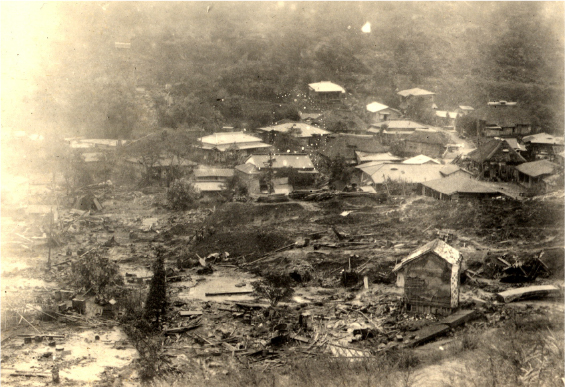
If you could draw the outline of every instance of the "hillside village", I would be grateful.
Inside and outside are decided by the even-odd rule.
[[[284,364],[289,356],[282,347],[309,346],[309,354],[328,352],[339,358],[359,357],[416,347],[467,321],[498,326],[492,319],[510,309],[509,299],[562,296],[563,251],[562,247],[563,139],[533,131],[526,118],[513,122],[515,103],[500,101],[486,104],[486,108],[437,109],[431,92],[416,88],[399,92],[399,104],[393,108],[375,101],[365,105],[370,119],[363,130],[333,132],[320,119],[332,111],[350,111],[342,99],[346,90],[328,81],[309,85],[313,108],[298,121],[285,120],[253,131],[224,127],[215,133],[162,131],[134,140],[68,138],[61,148],[67,165],[51,176],[14,178],[12,187],[3,187],[3,211],[12,220],[4,225],[4,244],[15,257],[38,257],[23,266],[5,255],[3,266],[15,264],[3,293],[3,334],[36,330],[22,335],[25,343],[3,347],[10,354],[26,349],[28,336],[54,344],[53,360],[69,383],[81,383],[77,366],[61,365],[58,350],[71,346],[73,353],[66,356],[75,364],[81,351],[74,349],[71,326],[91,326],[92,336],[106,326],[124,324],[128,291],[146,292],[153,286],[149,267],[153,256],[162,257],[169,302],[162,327],[164,353],[176,359],[173,367],[186,373],[191,361],[179,361],[179,343],[196,342],[195,360],[222,355],[221,343],[239,358],[258,355],[257,364]],[[285,316],[261,318],[261,310],[282,313],[279,306],[251,302],[259,290],[252,288],[253,278],[286,278],[288,289],[295,289]],[[103,287],[91,273],[81,282],[76,266],[86,258],[104,267],[99,275],[112,273]],[[46,373],[50,363],[39,363],[34,370],[15,371],[2,380],[8,384]],[[436,262],[450,271],[451,281],[434,284],[418,276],[436,276],[425,264]],[[409,113],[411,104],[425,105],[432,121],[422,123]],[[12,292],[12,278],[25,281],[14,288],[26,293],[25,303],[6,296]],[[388,314],[370,306],[383,304],[401,313],[390,326]],[[122,378],[115,373],[89,376],[97,383]],[[13,142],[41,143],[42,139],[18,133]],[[219,315],[222,326],[237,324],[233,333],[210,325]],[[58,334],[38,336],[38,326],[47,325]],[[337,310],[357,311],[360,317],[339,317]],[[306,322],[305,318],[337,319],[335,323]],[[482,224],[496,213],[500,220],[487,227]],[[524,212],[525,220],[511,219],[514,211]],[[461,125],[461,116],[472,122],[470,130]],[[420,262],[411,276],[409,267],[416,258]],[[119,339],[113,347],[124,341],[123,333],[110,332]],[[409,223],[423,221],[417,232]],[[245,333],[259,339],[242,341]],[[466,205],[480,206],[468,214]],[[537,213],[544,206],[549,218]],[[337,321],[347,330],[339,333]],[[23,194],[26,199],[9,201]],[[99,286],[98,292],[84,287]]]
[[[205,385],[435,386],[439,385],[554,386],[563,384],[565,141],[557,129],[531,114],[532,108],[508,95],[469,106],[471,100],[443,94],[432,83],[403,80],[392,98],[350,88],[336,79],[320,78],[278,91],[286,100],[277,107],[254,97],[236,102],[248,110],[274,109],[269,118],[216,119],[230,97],[215,99],[223,107],[205,114],[209,120],[179,125],[154,118],[164,105],[172,111],[186,101],[185,83],[136,84],[135,99],[144,105],[144,131],[133,124],[127,135],[65,137],[36,133],[26,126],[2,133],[2,144],[13,157],[3,159],[1,324],[2,354],[1,383],[10,386],[61,385],[70,386]],[[116,41],[112,48],[122,55],[131,49],[131,43]]]

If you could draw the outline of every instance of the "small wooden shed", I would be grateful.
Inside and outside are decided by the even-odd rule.
[[[441,240],[437,239],[417,249],[395,266],[393,272],[397,273],[397,286],[404,288],[404,298],[408,311],[420,313],[430,313],[442,315],[449,315],[459,307],[459,292],[461,263],[462,257],[459,251]]]

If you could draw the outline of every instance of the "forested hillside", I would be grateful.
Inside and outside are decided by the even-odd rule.
[[[35,87],[21,100],[11,101],[16,109],[3,110],[3,126],[19,130],[97,137],[130,138],[164,127],[202,127],[210,132],[226,124],[251,128],[288,117],[295,117],[308,83],[329,80],[341,84],[348,92],[346,102],[355,112],[373,99],[394,107],[398,104],[396,92],[405,88],[420,87],[436,92],[436,102],[441,109],[451,109],[461,104],[479,107],[494,99],[516,101],[531,114],[533,125],[546,132],[563,133],[563,44],[563,4],[535,2],[406,2],[299,2],[295,3],[257,2],[203,2],[153,3],[112,2],[108,3],[45,3],[57,17],[52,22],[57,35],[51,39],[34,30],[40,43],[34,48],[41,53],[41,70],[34,74]],[[14,52],[3,51],[3,77],[17,77],[18,69],[6,62]],[[361,33],[361,27],[368,21],[371,25],[371,33]],[[129,48],[119,48],[115,42],[130,43]],[[2,100],[6,100],[9,90],[2,90]]]

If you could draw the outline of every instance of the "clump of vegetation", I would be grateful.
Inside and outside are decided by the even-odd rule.
[[[241,201],[245,202],[249,196],[249,191],[247,186],[238,175],[234,175],[234,176],[226,181],[223,188],[223,194],[227,199],[229,201],[235,200],[237,201]]]
[[[73,284],[75,288],[83,290],[87,292],[91,290],[95,291],[99,295],[104,294],[108,287],[124,285],[124,279],[119,272],[119,267],[117,263],[110,261],[107,257],[103,257],[99,252],[95,250],[86,254],[80,259],[72,264],[70,275]]]
[[[253,288],[258,297],[266,299],[270,302],[271,306],[276,306],[281,301],[286,301],[290,299],[294,293],[294,289],[291,287],[293,281],[288,275],[268,274],[263,279],[252,283]]]
[[[167,191],[167,202],[170,208],[174,210],[186,210],[192,208],[196,205],[196,202],[200,195],[200,193],[196,187],[189,181],[185,179],[178,179],[173,181],[171,185]]]

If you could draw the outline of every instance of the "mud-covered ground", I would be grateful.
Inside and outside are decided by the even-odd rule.
[[[507,262],[518,263],[543,254],[544,273],[526,285],[563,284],[563,199],[446,203],[418,196],[396,197],[383,204],[367,198],[333,199],[325,202],[245,203],[220,203],[182,212],[173,212],[164,207],[164,191],[155,190],[150,194],[107,188],[96,193],[104,209],[85,214],[62,208],[55,226],[58,242],[49,249],[41,238],[46,228],[36,228],[33,220],[18,211],[8,212],[3,223],[2,254],[2,383],[15,386],[41,384],[50,379],[53,366],[57,366],[65,385],[102,385],[118,379],[123,385],[139,383],[135,360],[137,354],[120,329],[116,319],[101,319],[101,308],[92,292],[77,293],[70,275],[72,263],[93,248],[116,263],[125,280],[124,286],[146,293],[157,246],[164,246],[170,284],[170,304],[165,329],[191,328],[165,337],[163,350],[173,372],[218,374],[232,367],[264,369],[283,366],[289,359],[329,357],[328,343],[356,349],[372,356],[379,351],[393,350],[410,338],[411,332],[436,321],[432,316],[410,316],[401,309],[399,289],[395,287],[391,268],[414,249],[436,238],[441,231],[451,234],[450,244],[462,252],[464,269],[471,268],[476,273],[491,257],[501,257]],[[478,310],[483,317],[473,324],[480,330],[496,328],[507,307],[494,302],[496,292],[525,284],[502,283],[497,276],[487,271],[478,278],[462,281],[461,306]],[[256,300],[251,283],[271,273],[289,277],[295,290],[293,298],[272,309],[265,300]],[[67,289],[72,296],[87,299],[86,315],[66,311],[52,321],[40,321],[44,313],[38,310],[59,305],[63,300],[72,307],[70,299],[54,301],[58,289]],[[340,283],[341,272],[350,268],[359,274],[359,283],[345,289]],[[25,338],[52,334],[59,338],[25,343]],[[214,272],[201,272],[201,260],[205,259]],[[551,301],[540,313],[563,306]],[[368,290],[363,287],[362,276],[368,276]],[[197,312],[190,316],[182,317],[180,311]],[[51,270],[45,269],[50,254]]]

